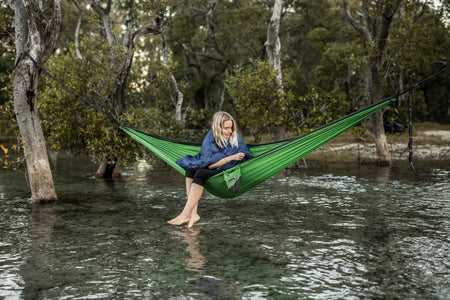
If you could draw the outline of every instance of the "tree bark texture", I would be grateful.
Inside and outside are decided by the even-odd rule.
[[[281,17],[281,13],[283,2],[283,0],[275,0],[272,15],[269,22],[268,26],[267,35],[267,40],[265,44],[268,57],[269,66],[275,70],[277,74],[277,80],[281,89],[282,87],[281,57],[281,45],[279,37],[279,30]]]
[[[102,8],[95,0],[87,0],[87,2],[92,8],[100,17],[102,20],[104,26],[105,34],[109,44],[112,45],[116,43],[116,37],[114,33],[112,23],[109,14],[111,10],[112,2],[112,0],[108,0],[107,3],[106,8]]]
[[[268,24],[267,33],[267,40],[265,44],[266,48],[266,52],[268,57],[268,62],[270,67],[275,70],[276,74],[276,78],[278,86],[279,92],[280,97],[283,97],[283,84],[282,80],[281,59],[281,45],[279,37],[279,30],[281,17],[281,13],[283,4],[283,0],[275,0],[272,15]],[[275,129],[274,140],[277,141],[285,139],[286,124],[277,125]]]
[[[384,60],[383,54],[385,50],[390,28],[394,15],[398,10],[402,0],[388,0],[376,2],[381,10],[377,15],[370,14],[370,5],[374,5],[367,1],[361,1],[361,21],[359,22],[352,16],[349,5],[348,0],[343,0],[345,13],[346,17],[349,22],[360,34],[368,45],[369,50],[368,67],[366,78],[367,99],[366,106],[381,101],[383,94],[381,77]],[[390,164],[392,159],[388,147],[383,124],[383,111],[378,111],[370,117],[370,128],[374,136],[379,162],[382,164]]]
[[[83,14],[83,10],[82,9],[79,5],[77,1],[78,0],[72,0],[78,10],[78,16],[77,23],[74,34],[75,51],[77,58],[82,59],[82,55],[80,51],[79,37],[80,33],[81,26]]]
[[[167,46],[165,36],[165,34],[163,30],[161,30],[162,42],[163,53],[162,58],[162,63],[170,79],[172,86],[172,87],[176,94],[176,101],[174,101],[175,111],[175,116],[176,120],[180,122],[183,120],[182,111],[182,107],[184,99],[184,95],[183,94],[179,88],[176,79],[170,69],[168,61]]]
[[[23,54],[26,50],[40,65],[49,59],[53,51],[61,22],[61,8],[59,0],[54,0],[54,9],[52,21],[48,21],[41,10],[33,1],[21,0],[14,0],[15,26],[16,66],[13,79],[14,93],[14,109],[21,136],[25,147],[24,151],[26,160],[28,179],[31,191],[31,198],[37,202],[55,201],[57,197],[54,185],[43,132],[40,123],[37,101],[37,91],[39,76],[39,71],[32,61]]]

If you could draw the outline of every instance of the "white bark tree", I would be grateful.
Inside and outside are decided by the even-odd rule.
[[[268,24],[267,35],[267,40],[265,44],[269,65],[272,68],[276,71],[278,83],[282,91],[282,81],[281,58],[281,45],[279,36],[279,32],[281,17],[281,13],[283,4],[283,0],[275,0],[272,15]]]
[[[80,47],[79,38],[82,20],[83,14],[83,10],[78,3],[77,0],[72,0],[78,10],[78,16],[77,23],[74,34],[75,53],[76,53],[77,58],[82,59],[82,55],[80,51]]]
[[[275,0],[271,18],[268,24],[267,33],[267,39],[265,45],[268,58],[268,62],[270,67],[274,69],[276,73],[276,77],[278,85],[279,93],[280,97],[283,97],[283,84],[281,64],[281,45],[279,36],[279,32],[281,17],[281,13],[283,4],[283,0]],[[275,131],[274,140],[283,140],[285,137],[286,125],[287,124],[283,123],[276,126]]]
[[[24,151],[26,159],[28,181],[31,189],[31,198],[37,202],[55,201],[57,198],[46,148],[44,135],[41,126],[38,112],[37,95],[39,76],[39,70],[32,61],[25,53],[29,53],[39,64],[45,63],[53,53],[61,22],[61,5],[60,0],[54,0],[52,18],[47,20],[48,13],[43,11],[33,0],[9,0],[10,4],[14,11],[15,29],[16,67],[14,73],[13,83],[14,89],[14,109],[21,136],[25,147]]]

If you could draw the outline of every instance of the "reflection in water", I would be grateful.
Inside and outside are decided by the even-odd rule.
[[[191,256],[185,259],[188,265],[187,271],[188,270],[191,276],[186,279],[189,281],[196,281],[204,272],[204,268],[207,263],[207,261],[200,251],[200,246],[197,237],[201,230],[197,227],[194,227],[189,229],[186,228],[181,230],[173,231],[168,233],[177,238],[180,238],[183,242],[187,244],[186,250],[189,254]]]
[[[46,204],[33,204],[31,209],[30,230],[30,242],[29,249],[26,261],[21,267],[21,273],[25,284],[23,294],[25,299],[36,299],[41,298],[39,291],[45,287],[52,288],[52,283],[50,277],[53,271],[49,262],[53,253],[47,246],[52,238],[55,221],[55,216],[54,214],[56,203],[50,203]]]

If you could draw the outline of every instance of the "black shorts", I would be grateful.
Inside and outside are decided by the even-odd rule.
[[[206,168],[193,168],[195,169],[190,169],[186,170],[185,178],[186,177],[191,178],[193,179],[193,183],[195,183],[199,185],[204,186],[206,180],[211,177],[219,173],[219,171],[213,169],[213,170]]]

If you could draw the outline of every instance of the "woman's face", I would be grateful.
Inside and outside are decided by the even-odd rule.
[[[233,132],[233,121],[229,120],[224,122],[222,128],[222,133],[224,137],[228,140]]]

